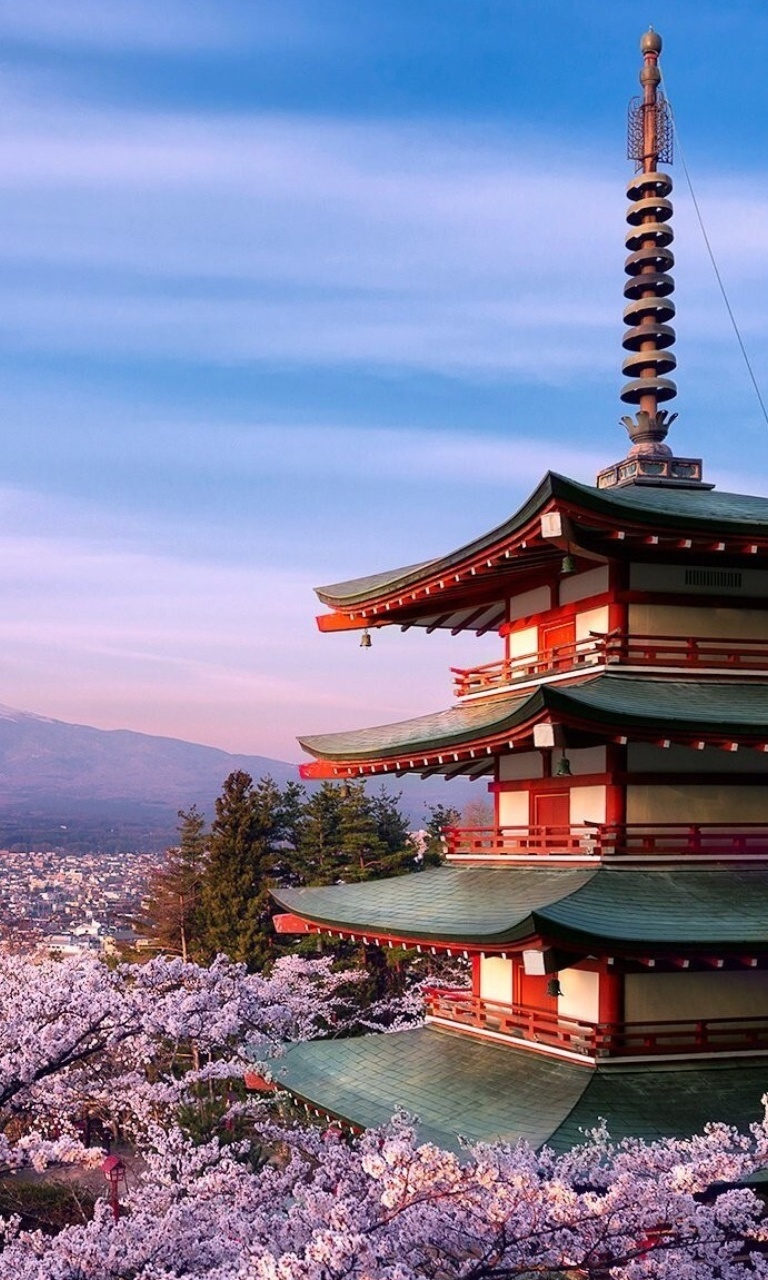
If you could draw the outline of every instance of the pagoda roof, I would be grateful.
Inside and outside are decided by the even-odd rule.
[[[537,572],[556,563],[565,542],[576,555],[580,547],[591,555],[626,555],[633,538],[624,545],[610,540],[616,531],[636,531],[640,537],[670,535],[694,537],[735,543],[729,550],[744,552],[738,541],[768,540],[768,498],[670,486],[634,485],[625,488],[599,489],[549,471],[527,501],[507,521],[445,555],[382,572],[316,588],[319,600],[361,626],[406,620],[408,625],[461,626],[461,602],[480,598],[483,592],[490,599],[499,580]],[[569,526],[559,539],[541,528],[541,516],[546,512],[561,512]],[[333,629],[333,617],[319,619],[321,628]],[[495,618],[480,616],[479,626],[493,626]],[[443,621],[442,608],[449,610]]]
[[[536,937],[571,949],[643,954],[646,949],[731,950],[735,952],[768,946],[768,869],[698,870],[626,870],[619,868],[442,867],[408,875],[354,884],[272,890],[274,899],[290,913],[325,929],[373,939],[391,939],[409,943],[453,945],[456,949],[498,950],[520,946]]]
[[[491,768],[491,753],[522,743],[534,723],[544,720],[562,721],[592,732],[620,731],[629,734],[699,739],[714,735],[721,739],[754,741],[768,737],[768,683],[725,680],[672,679],[668,677],[636,677],[606,673],[567,684],[545,684],[523,693],[500,695],[459,705],[446,710],[382,726],[299,738],[301,746],[325,765],[302,765],[302,776],[343,776],[356,773],[429,769],[452,770],[461,749],[475,773]]]
[[[462,1153],[461,1137],[472,1143],[524,1139],[537,1148],[547,1145],[562,1152],[584,1141],[584,1133],[604,1119],[613,1140],[634,1136],[648,1141],[691,1136],[711,1121],[729,1123],[744,1131],[763,1114],[760,1101],[765,1089],[765,1062],[647,1065],[632,1067],[592,1068],[430,1027],[396,1033],[302,1043],[269,1064],[272,1077],[296,1096],[331,1115],[365,1129],[383,1125],[397,1108],[416,1116],[419,1140]]]

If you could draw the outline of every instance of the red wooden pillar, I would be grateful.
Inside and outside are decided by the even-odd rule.
[[[623,637],[627,637],[629,630],[629,608],[625,598],[629,580],[629,565],[615,560],[609,567],[609,590],[610,596],[608,608],[608,630],[612,633],[618,633]],[[624,644],[618,652],[624,655]]]
[[[606,825],[609,829],[608,838],[608,852],[624,843],[625,828],[627,817],[627,748],[623,745],[608,743],[606,747],[606,771],[607,775],[606,796]]]
[[[472,992],[473,996],[479,998],[480,996],[480,972],[481,958],[479,955],[473,954],[471,958]]]
[[[598,1020],[602,1028],[609,1027],[606,1048],[614,1052],[619,1031],[624,1021],[624,975],[605,970],[599,973],[598,1000]]]

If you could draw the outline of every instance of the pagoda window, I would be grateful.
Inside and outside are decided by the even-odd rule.
[[[695,637],[762,641],[766,640],[766,612],[759,609],[743,609],[726,607],[698,606],[683,606],[644,602],[631,604],[629,610],[629,627],[631,635]]]
[[[648,743],[630,743],[627,748],[627,767],[630,774],[642,773],[703,775],[718,774],[734,775],[734,780],[742,773],[768,775],[768,754],[752,750],[726,751],[714,746],[707,746],[702,750],[674,744],[667,748]]]
[[[764,785],[751,786],[735,784],[725,786],[681,785],[677,786],[633,784],[627,787],[627,822],[640,824],[669,823],[709,823],[728,824],[735,832],[742,823],[768,823],[768,793]]]
[[[483,956],[480,960],[479,995],[481,999],[510,1006],[513,999],[513,967],[511,959]]]
[[[570,790],[569,809],[569,818],[570,826],[585,823],[604,823],[606,819],[606,800],[607,790],[605,785],[591,785],[589,786],[572,786]]]
[[[539,647],[538,627],[534,626],[527,626],[517,630],[510,632],[507,638],[507,657],[511,661],[530,657],[534,660]]]
[[[499,826],[525,828],[528,824],[530,819],[529,814],[529,794],[527,790],[501,792],[498,796],[498,817],[497,822]]]
[[[728,596],[747,598],[764,598],[768,593],[768,571],[757,569],[741,569],[735,570],[724,567],[669,565],[637,563],[630,566],[629,590],[656,592],[677,596],[681,594],[715,597]]]
[[[596,1023],[600,1020],[599,985],[601,974],[579,969],[569,968],[560,971],[558,975],[561,993],[557,1001],[557,1011],[560,1016]]]
[[[551,590],[547,585],[520,594],[510,599],[507,612],[507,621],[512,622],[548,611],[552,606]]]
[[[572,775],[586,775],[601,774],[606,771],[606,765],[607,755],[605,745],[585,748],[569,748],[567,752]]]
[[[625,1015],[628,1023],[679,1018],[683,1020],[695,1019],[768,1016],[768,988],[765,982],[765,973],[754,971],[728,971],[628,974],[625,978]]]
[[[559,589],[559,601],[561,605],[572,603],[592,597],[607,593],[609,588],[609,565],[602,565],[588,571],[561,579]]]
[[[542,753],[539,751],[531,752],[517,752],[501,756],[499,760],[499,781],[519,781],[542,778],[544,774]]]
[[[587,610],[577,613],[575,620],[575,637],[576,641],[588,640],[592,633],[603,634],[609,632],[609,610],[607,605],[602,607]]]

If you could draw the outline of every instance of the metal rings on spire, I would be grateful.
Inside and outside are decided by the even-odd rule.
[[[676,359],[669,349],[675,342],[675,331],[668,322],[675,315],[675,307],[669,296],[674,291],[674,280],[669,273],[674,264],[674,255],[669,247],[673,239],[673,232],[669,223],[673,210],[669,195],[672,189],[672,179],[667,174],[651,171],[639,173],[628,183],[627,194],[631,202],[628,209],[626,243],[629,254],[625,262],[625,271],[629,278],[624,286],[624,296],[628,300],[623,319],[628,326],[623,338],[623,347],[630,353],[623,362],[623,373],[631,379],[621,390],[622,402],[651,407],[643,401],[653,395],[656,404],[673,398],[677,392],[676,384],[665,376],[676,367]]]

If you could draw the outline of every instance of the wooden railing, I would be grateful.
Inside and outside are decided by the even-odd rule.
[[[768,825],[755,823],[710,823],[598,824],[555,826],[445,827],[442,834],[448,856],[536,858],[541,857],[574,857],[595,859],[650,858],[686,858],[738,860],[768,858]]]
[[[737,673],[746,671],[762,673],[768,671],[768,640],[732,640],[717,638],[591,632],[588,638],[472,668],[451,668],[456,696],[461,697],[488,692],[527,680],[596,665],[646,666],[679,670],[717,670]]]
[[[596,1023],[524,1006],[512,1006],[474,996],[470,991],[433,988],[426,992],[427,1016],[471,1028],[592,1057],[618,1056],[623,1057],[674,1055],[689,1056],[701,1054],[768,1051],[768,1017],[744,1017],[662,1020],[620,1023]]]
[[[606,636],[594,634],[582,640],[468,669],[452,667],[450,672],[454,677],[454,694],[459,697],[488,692],[518,682],[580,667],[600,664],[606,661]]]

